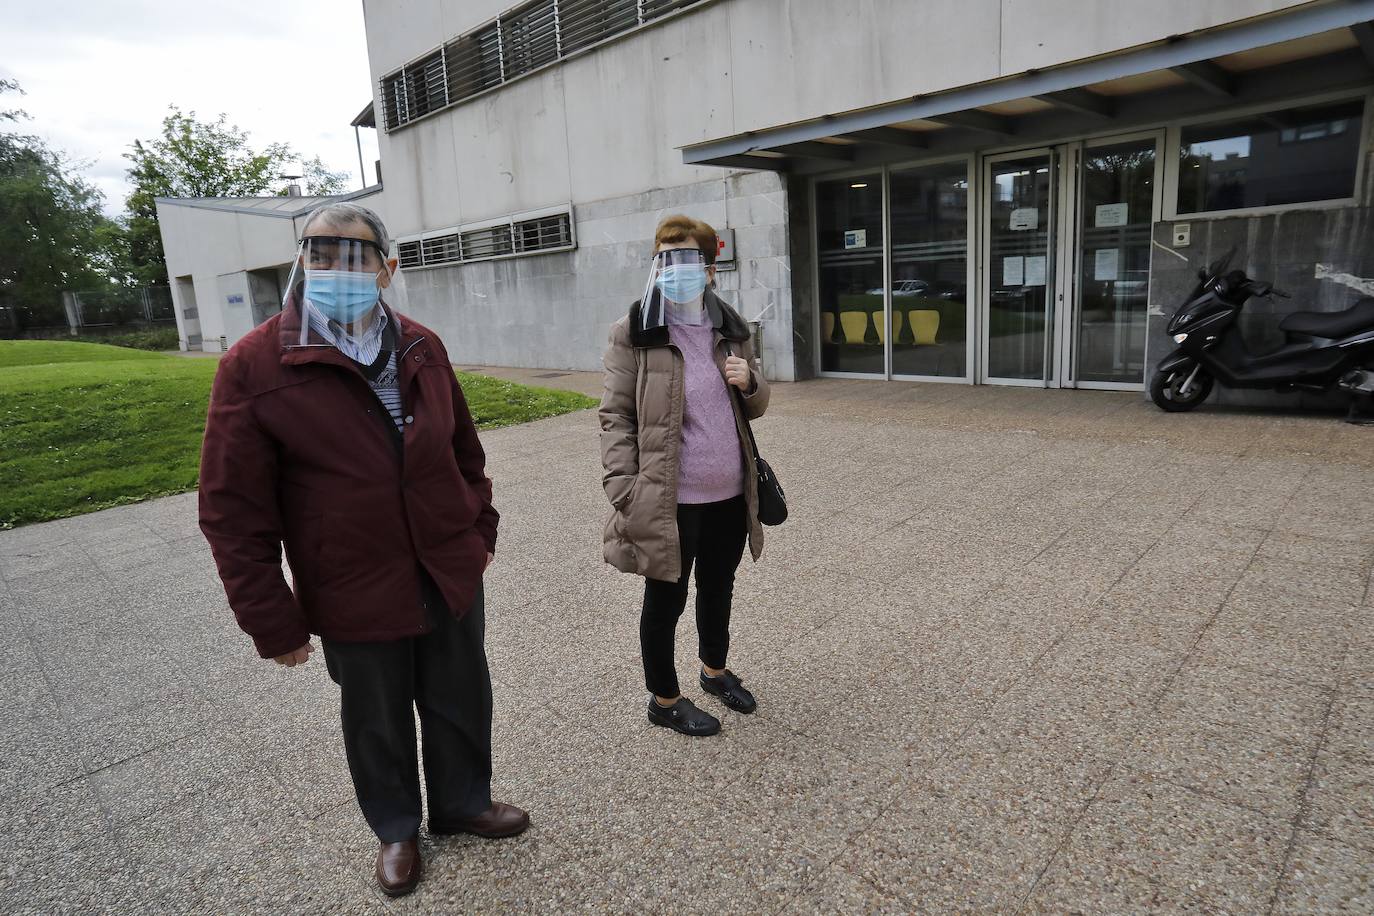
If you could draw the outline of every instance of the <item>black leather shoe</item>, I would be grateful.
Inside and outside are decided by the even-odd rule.
[[[720,721],[713,716],[698,708],[689,700],[681,696],[672,707],[662,707],[652,696],[648,704],[648,720],[653,724],[669,728],[689,736],[708,736],[716,734],[720,728]]]
[[[702,688],[707,692],[721,699],[724,704],[731,709],[744,714],[753,713],[757,707],[756,700],[752,693],[743,687],[741,679],[727,669],[720,677],[711,677],[701,671],[700,680]]]

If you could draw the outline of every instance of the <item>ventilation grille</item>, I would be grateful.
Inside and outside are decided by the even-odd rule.
[[[572,249],[575,245],[572,229],[571,213],[559,213],[526,219],[514,219],[509,222],[470,230],[461,230],[398,243],[398,257],[403,268],[432,267],[521,255]]]
[[[446,42],[438,49],[381,79],[382,123],[388,132],[426,115],[497,86],[651,21],[710,0],[534,0],[511,9],[490,25]]]

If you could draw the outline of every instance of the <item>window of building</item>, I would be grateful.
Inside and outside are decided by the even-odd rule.
[[[514,7],[483,28],[447,41],[438,49],[381,79],[382,119],[387,132],[429,114],[652,21],[710,0],[533,0]]]
[[[1241,119],[1191,125],[1181,128],[1177,212],[1183,214],[1278,206],[1354,197],[1364,104],[1362,98],[1330,104],[1266,112]]]

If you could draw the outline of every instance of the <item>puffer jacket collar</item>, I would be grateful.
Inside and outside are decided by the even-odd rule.
[[[713,326],[723,338],[734,341],[744,341],[750,337],[748,326],[738,314],[721,300],[713,290],[708,289],[704,295],[704,303]],[[641,300],[634,303],[629,311],[628,328],[632,346],[636,348],[647,348],[667,346],[669,342],[668,326],[658,326],[647,329],[642,328],[640,317],[642,304]],[[656,298],[659,294],[656,289],[652,294]]]

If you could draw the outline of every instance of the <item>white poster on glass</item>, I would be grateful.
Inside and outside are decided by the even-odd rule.
[[[857,230],[847,230],[844,234],[844,245],[846,250],[851,249],[867,247],[866,236],[866,229],[859,229]]]
[[[1095,250],[1094,275],[1094,281],[1114,281],[1118,279],[1119,271],[1120,250],[1116,248]]]
[[[1014,257],[1005,257],[1003,261],[1003,277],[1002,282],[1004,286],[1019,286],[1024,284],[1024,258],[1020,256]]]
[[[1128,203],[1114,203],[1099,205],[1095,208],[1095,227],[1117,227],[1126,225],[1128,221]]]
[[[1025,257],[1025,277],[1024,286],[1045,286],[1047,279],[1047,257],[1043,256]]]
[[[1018,208],[1011,211],[1009,223],[1009,230],[1014,231],[1032,230],[1038,228],[1038,208]]]

